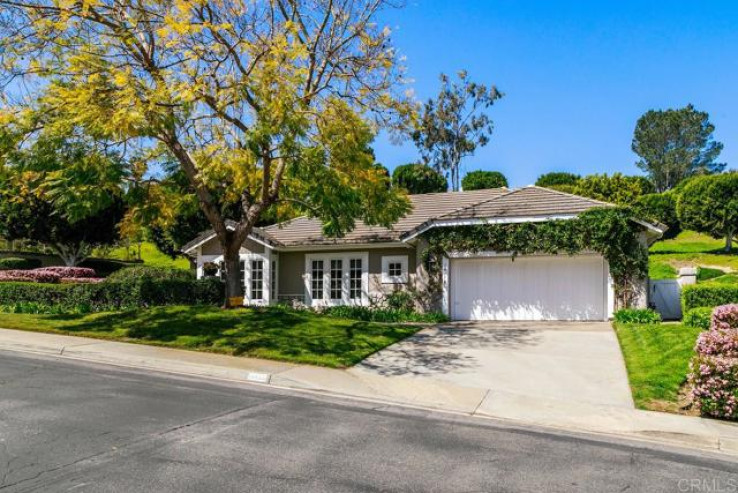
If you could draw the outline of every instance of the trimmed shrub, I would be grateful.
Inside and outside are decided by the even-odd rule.
[[[47,283],[56,283],[60,282],[61,276],[53,272],[41,270],[4,270],[0,272],[0,282],[24,282]]]
[[[334,317],[370,322],[394,323],[403,322],[439,323],[448,321],[448,316],[438,312],[420,313],[410,310],[384,309],[361,306],[351,306],[343,305],[325,308],[322,313]]]
[[[409,194],[420,194],[446,192],[448,187],[446,177],[441,174],[429,166],[418,163],[411,163],[397,166],[392,173],[392,185],[396,187],[403,188],[407,190]]]
[[[0,258],[0,270],[28,270],[36,268],[41,267],[42,263],[40,260],[36,259],[25,258],[15,257],[7,257],[5,258]]]
[[[686,326],[698,328],[703,330],[707,330],[710,328],[713,309],[708,307],[703,307],[699,308],[695,308],[685,313],[683,318],[683,322]]]
[[[738,303],[738,286],[718,284],[700,284],[684,286],[682,290],[682,300],[683,312],[687,312],[695,308],[702,307],[713,307],[722,305]]]
[[[738,329],[738,304],[733,304],[729,305],[717,306],[712,312],[711,329],[716,330],[721,330]]]
[[[650,309],[620,309],[614,315],[614,320],[619,323],[626,324],[653,324],[660,323],[662,320],[659,313]]]
[[[726,274],[726,272],[722,270],[714,268],[698,267],[697,274],[697,281],[702,282],[722,276]]]
[[[581,176],[577,174],[566,172],[551,172],[540,175],[535,182],[535,186],[552,188],[555,186],[565,185],[566,186],[574,186],[581,180]]]
[[[92,268],[57,266],[52,266],[50,267],[45,267],[38,269],[34,269],[34,272],[48,272],[56,274],[63,278],[93,278],[96,276],[96,272]]]
[[[90,277],[82,278],[75,278],[61,277],[60,282],[64,284],[81,283],[86,283],[91,284],[100,283],[106,280],[103,278]]]
[[[142,266],[134,266],[121,269],[110,275],[107,280],[118,282],[128,282],[141,279],[158,280],[179,280],[190,281],[195,279],[194,272],[187,270],[173,268]]]
[[[90,258],[83,261],[79,266],[90,268],[96,271],[99,276],[106,277],[119,270],[141,264],[141,261],[125,261],[105,259]]]
[[[465,175],[461,182],[462,188],[465,191],[470,191],[474,190],[498,188],[508,186],[508,180],[500,171],[492,171],[476,170],[470,172]]]
[[[193,305],[202,304],[217,305],[223,302],[225,293],[224,284],[218,279],[211,279],[197,280],[180,280],[176,279],[164,280],[141,279],[127,282],[114,282],[58,284],[0,283],[0,305],[12,305],[19,303],[31,302],[49,306],[60,306],[66,311],[74,311],[87,306],[90,311],[104,311],[176,304]]]

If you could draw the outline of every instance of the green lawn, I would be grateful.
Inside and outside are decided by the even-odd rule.
[[[730,273],[732,274],[728,274],[710,279],[710,280],[704,282],[711,284],[738,284],[738,274],[734,273]]]
[[[693,349],[700,330],[675,323],[664,323],[655,325],[631,325],[615,324],[615,328],[624,356],[635,404],[638,408],[674,412],[679,411],[679,389],[686,380],[689,361],[694,353]]]
[[[357,363],[371,354],[416,332],[420,327],[373,323],[334,318],[305,311],[295,311],[278,308],[224,310],[215,307],[199,306],[169,306],[123,312],[107,312],[83,315],[0,314],[0,327],[5,328],[73,335],[195,350],[256,357],[334,367],[347,367]]]
[[[186,258],[180,257],[173,259],[167,255],[158,250],[154,244],[150,242],[143,242],[141,245],[141,259],[146,266],[179,268],[186,270],[190,268],[189,262]],[[94,257],[102,257],[110,259],[129,261],[138,259],[138,245],[136,244],[128,248],[121,246],[104,251],[98,251],[94,252]]]
[[[738,249],[732,254],[723,253],[724,241],[714,239],[708,236],[690,231],[684,231],[676,238],[670,240],[660,241],[651,246],[649,258],[649,276],[653,279],[665,279],[676,278],[678,267],[695,266],[717,267],[729,271],[733,270],[738,271]]]

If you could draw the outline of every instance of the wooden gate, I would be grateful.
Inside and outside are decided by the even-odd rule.
[[[650,287],[649,292],[649,302],[655,310],[659,312],[664,320],[680,320],[682,317],[680,294],[681,293],[680,286],[677,280],[670,279],[668,280],[649,280]]]

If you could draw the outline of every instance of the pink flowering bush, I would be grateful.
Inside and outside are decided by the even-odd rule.
[[[738,420],[738,305],[717,306],[713,311],[711,329],[700,334],[695,347],[697,354],[690,363],[690,372],[688,378],[694,403],[703,415],[720,418]]]
[[[61,276],[57,273],[40,270],[5,270],[0,272],[0,282],[26,282],[49,283],[56,283],[60,282]]]
[[[729,358],[738,358],[738,330],[734,329],[721,329],[713,330],[702,332],[698,337],[695,349],[699,355],[708,356],[717,356]]]
[[[63,278],[72,278],[76,279],[81,278],[92,278],[96,277],[96,271],[90,268],[57,266],[45,267],[33,270],[36,271],[50,272],[58,275]]]
[[[713,330],[738,329],[738,304],[730,304],[716,307],[712,313],[711,328]]]
[[[726,419],[738,420],[738,359],[709,356],[696,356],[691,362],[689,379],[692,386],[692,396],[695,404],[700,411],[702,415]]]
[[[66,277],[62,277],[60,280],[61,283],[66,284],[94,284],[102,282],[106,279],[103,278],[89,277],[80,277],[76,278]]]

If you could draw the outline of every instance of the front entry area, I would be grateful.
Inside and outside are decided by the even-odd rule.
[[[598,321],[607,320],[611,313],[612,297],[609,292],[607,264],[600,255],[583,255],[571,256],[550,256],[463,258],[452,259],[450,263],[449,297],[450,315],[453,320],[534,321]]]

